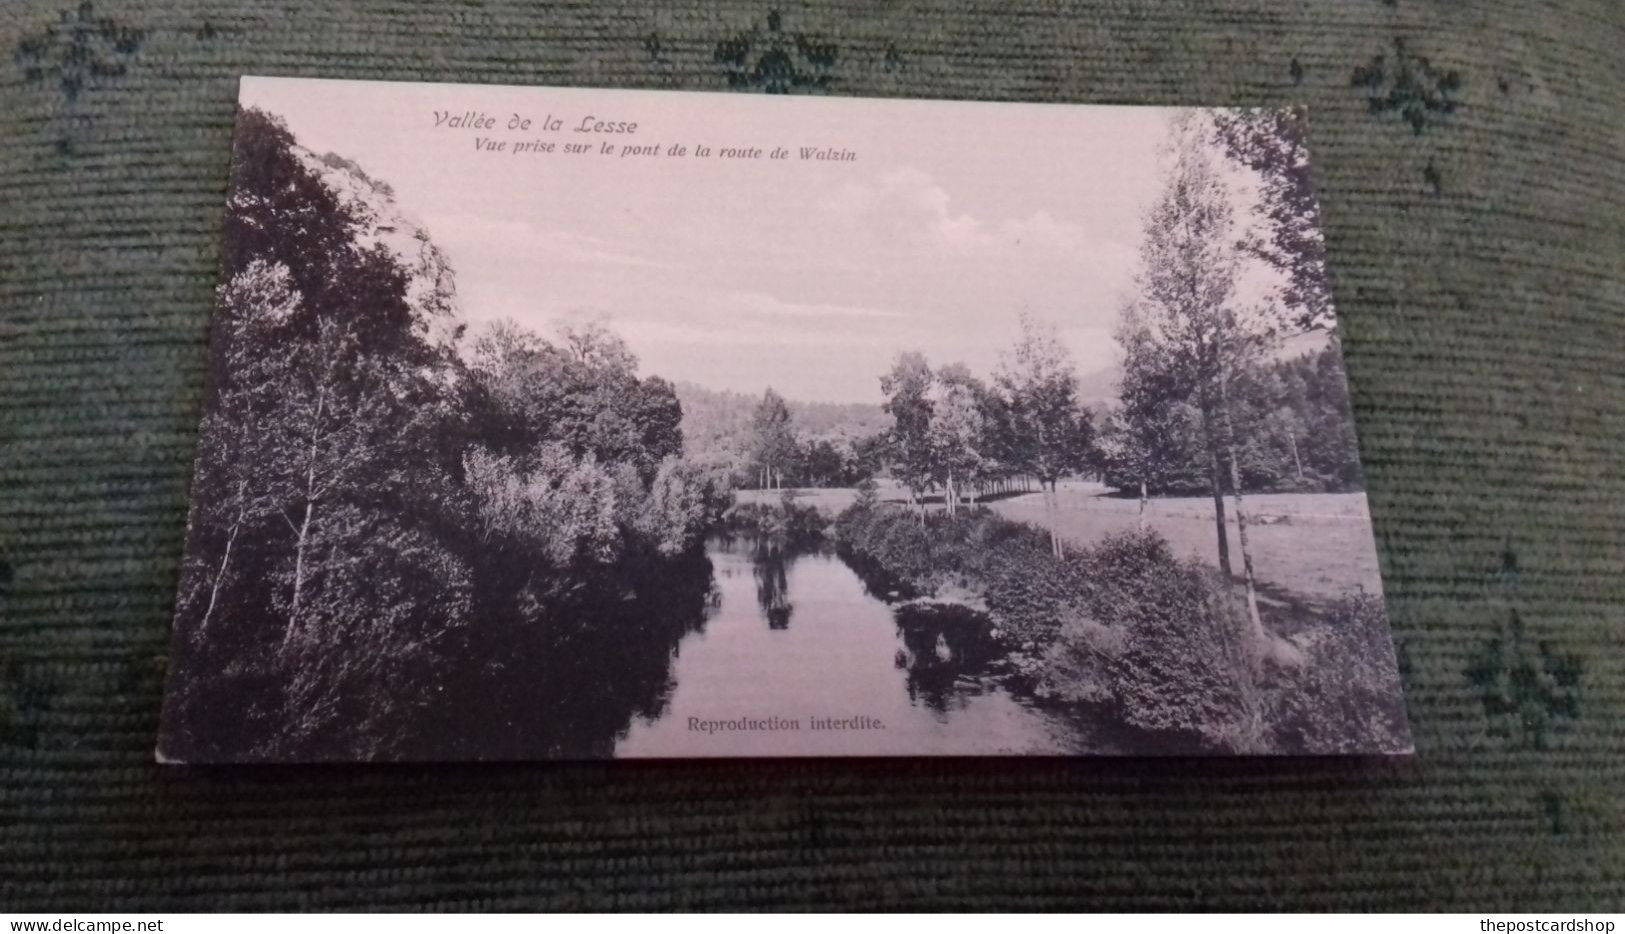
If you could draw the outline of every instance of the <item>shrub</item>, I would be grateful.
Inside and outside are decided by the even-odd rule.
[[[669,456],[662,460],[636,515],[632,520],[632,526],[642,538],[662,556],[671,557],[683,553],[702,540],[707,529],[725,507],[723,494],[719,492],[712,477],[704,469],[676,457]]]
[[[782,545],[808,545],[823,540],[830,522],[816,507],[797,504],[792,491],[786,491],[779,504],[749,503],[738,504],[727,509],[723,516],[723,522],[727,529],[735,533],[763,538]]]
[[[1091,548],[1080,550],[1070,557],[1070,563],[1088,583],[1088,607],[1091,614],[1101,618],[1110,618],[1112,608],[1142,592],[1147,583],[1161,576],[1176,574],[1184,570],[1173,554],[1165,538],[1153,531],[1132,531],[1108,536]]]
[[[1028,601],[1022,595],[1036,578],[1061,571],[1050,556],[1045,533],[1026,524],[1010,521],[981,508],[954,518],[931,515],[923,526],[917,513],[895,505],[868,501],[861,498],[837,516],[834,532],[843,551],[907,583],[911,588],[929,593],[950,580],[985,594],[992,609],[999,593],[1003,596],[1005,609],[1021,623],[1047,603],[1042,599]],[[1061,593],[1076,581],[1050,580],[1049,592]]]
[[[1151,560],[1118,576],[1118,586],[1102,591],[1100,605],[1114,604],[1106,624],[1123,630],[1123,650],[1110,665],[1118,702],[1127,723],[1205,747],[1237,752],[1258,750],[1263,736],[1263,706],[1246,615],[1217,573],[1198,565],[1180,563],[1167,556],[1165,546],[1137,551]],[[1122,552],[1130,556],[1138,550],[1131,547]]]
[[[1050,645],[1038,663],[1035,691],[1041,695],[1065,702],[1106,705],[1116,701],[1117,692],[1113,677],[1113,664],[1123,654],[1125,643],[1124,629],[1104,626],[1095,620],[1080,616],[1065,620],[1059,628],[1056,640]]]
[[[1217,574],[1197,564],[1178,561],[1163,538],[1152,531],[1113,535],[1062,560],[1051,555],[1046,532],[983,510],[954,519],[931,517],[923,526],[915,514],[894,506],[857,502],[838,517],[835,528],[843,550],[928,593],[951,579],[981,593],[1016,665],[1037,692],[1060,701],[1109,705],[1125,723],[1168,739],[1171,747],[1252,751],[1264,743],[1266,703],[1245,613]]]
[[[1065,560],[1033,563],[1034,572],[994,586],[1001,599],[989,599],[1005,623],[1035,639],[1043,651],[1035,667],[1034,689],[1057,700],[1110,706],[1126,724],[1164,737],[1172,747],[1246,751],[1258,748],[1263,738],[1263,703],[1245,616],[1223,582],[1208,569],[1176,560],[1165,539],[1153,532],[1132,532],[1111,536]]]
[[[472,493],[478,532],[487,540],[496,535],[539,551],[553,567],[561,568],[577,563],[603,563],[614,559],[620,539],[616,523],[617,485],[613,476],[590,454],[578,461],[562,445],[548,444],[522,459],[494,455],[477,446],[463,457],[468,489]]]
[[[1383,601],[1379,595],[1362,594],[1343,598],[1328,613],[1322,625],[1314,630],[1307,664],[1285,675],[1272,716],[1277,745],[1290,752],[1321,754],[1346,753],[1374,748],[1397,752],[1409,748],[1404,711]]]
[[[862,551],[862,545],[872,533],[870,525],[883,508],[876,498],[873,481],[868,481],[866,490],[864,486],[859,486],[859,495],[853,503],[837,515],[833,525],[833,532],[838,542],[853,550]]]
[[[989,608],[1014,644],[1026,648],[1038,648],[1055,640],[1064,620],[1085,615],[1086,581],[1073,563],[1055,559],[1044,545],[1016,538],[994,559],[987,562],[986,597]]]

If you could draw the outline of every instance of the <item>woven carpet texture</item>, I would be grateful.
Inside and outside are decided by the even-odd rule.
[[[329,4],[305,0],[10,0],[0,7],[0,876],[0,908],[56,911],[309,908],[1286,908],[1511,910],[1625,908],[1625,140],[1625,9],[1615,0],[1167,0],[750,3],[427,0]],[[1404,765],[1327,761],[917,761],[164,770],[151,762],[203,384],[237,78],[241,73],[441,81],[1103,103],[1307,105],[1374,517],[1419,755]],[[777,41],[790,63],[754,67]]]

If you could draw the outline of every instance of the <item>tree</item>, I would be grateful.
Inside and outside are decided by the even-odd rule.
[[[1110,465],[1137,485],[1139,494],[1138,528],[1145,530],[1148,495],[1151,489],[1161,490],[1168,477],[1178,469],[1186,454],[1184,437],[1192,424],[1184,401],[1191,396],[1191,387],[1162,344],[1155,339],[1135,305],[1126,305],[1115,337],[1122,350],[1122,375],[1119,382],[1119,404],[1107,421],[1106,444]]]
[[[888,444],[891,471],[908,490],[911,504],[917,507],[920,520],[924,524],[923,494],[933,479],[935,460],[931,427],[934,408],[931,393],[935,378],[925,357],[916,351],[897,355],[890,371],[881,378],[881,388],[886,400],[882,407],[894,420]]]
[[[849,473],[848,460],[829,439],[819,439],[807,443],[799,459],[802,471],[801,479],[804,484],[810,486],[835,486],[844,484]]]
[[[1299,410],[1289,405],[1281,405],[1269,413],[1266,420],[1266,431],[1274,437],[1284,442],[1290,455],[1293,474],[1296,483],[1301,486],[1306,480],[1304,464],[1299,439],[1305,436],[1306,427]]]
[[[624,643],[643,621],[561,610],[600,602],[620,607],[641,587],[667,587],[666,573],[637,573],[694,560],[693,547],[726,505],[725,483],[683,460],[682,406],[669,382],[640,375],[628,345],[599,321],[564,326],[548,340],[507,323],[476,334],[465,362],[450,350],[444,325],[455,316],[453,274],[421,230],[403,247],[377,235],[393,212],[388,187],[340,156],[319,157],[300,146],[280,119],[251,108],[240,116],[222,255],[223,273],[181,597],[176,669],[188,672],[175,753],[315,758],[400,754],[439,708],[487,710],[532,698],[538,663],[585,669],[606,658],[624,663]],[[665,666],[670,645],[660,643],[650,657]],[[461,729],[481,718],[443,715]],[[482,624],[478,639],[463,630],[473,618]]]
[[[430,269],[433,282],[370,235],[371,217],[323,178],[334,167],[301,148],[278,118],[251,108],[242,112],[234,147],[232,192],[224,228],[210,395],[206,400],[188,556],[179,611],[185,618],[176,664],[201,671],[246,713],[236,717],[217,716],[206,693],[193,693],[188,711],[222,727],[201,742],[219,748],[371,755],[400,739],[384,722],[429,692],[431,648],[464,623],[468,601],[468,564],[455,549],[461,538],[447,516],[454,495],[435,430],[456,417],[450,393],[459,366],[427,319],[453,316],[451,271]]]
[[[602,463],[631,463],[645,483],[651,482],[662,459],[683,453],[682,408],[670,383],[657,377],[638,378],[635,359],[622,340],[599,324],[560,327],[560,342],[554,345],[505,320],[485,328],[472,342],[464,405],[474,423],[472,434],[501,452],[518,455],[552,442],[564,443],[577,458],[592,456]]]
[[[1317,357],[1297,363],[1296,371],[1304,381],[1305,436],[1312,440],[1308,460],[1315,471],[1333,489],[1358,489],[1363,487],[1363,475],[1359,455],[1346,368],[1335,333],[1331,342]]]
[[[222,278],[228,281],[256,261],[286,267],[291,287],[302,297],[297,311],[280,324],[282,339],[315,340],[323,319],[341,320],[373,354],[421,366],[447,367],[451,364],[449,348],[433,346],[408,294],[409,272],[384,244],[358,241],[361,218],[311,167],[317,157],[299,147],[280,118],[251,107],[240,114],[234,141],[231,194],[222,233]],[[434,289],[447,291],[430,304],[449,305],[453,286],[448,272]],[[212,377],[228,383],[232,375],[217,367]]]
[[[664,557],[675,557],[701,541],[709,524],[721,515],[722,502],[713,483],[700,468],[675,456],[669,456],[662,461],[639,512],[636,528],[653,548]]]
[[[286,587],[280,598],[287,620],[281,644],[290,646],[306,626],[307,605],[311,592],[321,586],[326,572],[348,559],[345,536],[330,531],[326,525],[335,511],[369,495],[364,487],[378,476],[380,466],[391,454],[392,433],[388,431],[392,401],[381,389],[378,368],[359,354],[355,337],[337,322],[325,320],[314,344],[293,347],[287,357],[287,368],[271,386],[281,399],[274,418],[267,423],[268,477],[284,503],[281,512],[292,534],[290,564],[280,571]]]
[[[280,118],[253,107],[241,111],[233,137],[231,192],[222,231],[222,279],[228,281],[256,261],[288,269],[292,287],[304,297],[307,305],[317,304],[335,284],[334,269],[356,250],[352,237],[356,221],[337,196],[297,157],[294,138]]]
[[[890,458],[890,449],[891,439],[888,431],[858,438],[852,446],[851,478],[861,483],[870,481],[884,469]]]
[[[1232,379],[1230,409],[1237,437],[1237,457],[1244,491],[1343,491],[1362,488],[1362,481],[1342,364],[1332,342],[1318,352],[1239,370]],[[1194,390],[1159,389],[1148,393],[1145,381],[1131,382],[1129,378],[1142,371],[1125,351],[1124,383],[1119,384],[1119,398],[1109,414],[1102,441],[1106,481],[1127,493],[1139,488],[1142,475],[1147,477],[1150,494],[1198,495],[1210,492],[1210,454],[1201,437],[1200,413],[1192,403],[1178,400],[1195,399]],[[1142,452],[1125,447],[1124,421],[1132,416],[1143,419],[1167,418],[1170,430],[1165,443],[1152,446],[1165,455],[1157,466],[1129,462],[1128,455]],[[1135,394],[1149,403],[1135,413],[1124,403]],[[1157,398],[1177,400],[1165,406],[1157,403]],[[1120,345],[1129,335],[1120,332]]]
[[[1042,486],[1053,554],[1060,558],[1064,552],[1059,530],[1058,480],[1088,467],[1093,449],[1093,426],[1091,414],[1078,402],[1075,366],[1053,325],[1025,313],[1020,318],[1020,335],[1012,348],[1001,360],[996,380],[1006,400],[1011,455],[1022,470],[1036,478]]]
[[[752,422],[752,443],[753,455],[761,471],[759,487],[764,488],[777,488],[782,484],[784,472],[796,455],[796,440],[790,424],[791,416],[784,399],[769,386],[754,412]]]
[[[624,340],[612,331],[603,319],[597,318],[583,322],[563,322],[556,327],[562,349],[572,361],[593,370],[627,374],[634,373],[638,366],[638,360]]]
[[[471,589],[468,563],[443,541],[389,513],[347,506],[330,512],[323,536],[343,545],[345,561],[326,561],[321,588],[311,593],[304,612],[307,622],[298,640],[283,651],[287,673],[286,727],[278,742],[297,748],[312,744],[348,746],[359,757],[377,757],[397,742],[426,698],[436,696],[442,661],[470,619]]]
[[[188,548],[187,599],[202,601],[202,611],[190,636],[201,643],[235,575],[234,560],[239,560],[238,543],[244,532],[276,512],[277,499],[264,481],[263,466],[267,461],[267,424],[277,417],[273,380],[280,357],[266,355],[264,332],[296,313],[301,300],[284,265],[255,260],[220,286],[217,299],[220,310],[220,352],[235,379],[218,387],[201,425],[198,468],[192,491],[194,507],[190,525],[195,544]],[[220,538],[218,561],[202,539]]]
[[[474,503],[474,519],[483,544],[506,545],[530,551],[554,571],[612,561],[622,540],[616,522],[616,491],[613,477],[590,455],[579,460],[562,444],[554,442],[521,459],[497,455],[477,446],[465,455],[465,472]]]
[[[984,464],[983,446],[986,432],[982,404],[986,391],[963,364],[955,363],[938,369],[932,406],[930,428],[935,477],[943,486],[947,513],[955,516],[965,489],[969,485],[974,498],[974,484]]]
[[[1262,635],[1237,455],[1237,426],[1231,410],[1233,380],[1256,364],[1261,349],[1273,335],[1276,323],[1268,306],[1237,307],[1234,294],[1239,262],[1230,190],[1208,156],[1212,147],[1209,127],[1192,113],[1177,118],[1171,129],[1169,151],[1171,161],[1165,187],[1149,211],[1141,251],[1141,320],[1145,339],[1178,375],[1175,385],[1190,385],[1198,408],[1208,460],[1221,572],[1227,581],[1232,576],[1224,504],[1224,462],[1228,462],[1229,482],[1234,499],[1250,616],[1255,630]]]
[[[999,493],[1018,488],[1025,478],[1025,439],[1019,434],[1010,400],[1006,398],[995,380],[995,385],[987,390],[981,400],[982,426],[983,430],[981,443],[982,463],[982,477]]]
[[[1231,159],[1256,173],[1263,189],[1253,212],[1267,224],[1267,234],[1246,240],[1246,249],[1286,274],[1288,280],[1280,299],[1295,311],[1299,328],[1330,327],[1334,324],[1325,249],[1319,207],[1304,135],[1302,115],[1297,111],[1282,109],[1215,110],[1213,119],[1215,134]]]
[[[683,411],[675,390],[670,382],[658,376],[650,376],[639,381],[636,392],[631,394],[629,410],[630,419],[638,434],[642,458],[658,464],[669,458],[681,457],[684,451],[684,439],[682,429]]]

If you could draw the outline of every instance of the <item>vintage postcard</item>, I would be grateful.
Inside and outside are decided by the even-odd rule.
[[[248,78],[241,82],[209,370],[158,759],[178,763],[768,756],[1402,754],[1412,749],[1388,627],[1304,130],[1295,112],[945,102]]]

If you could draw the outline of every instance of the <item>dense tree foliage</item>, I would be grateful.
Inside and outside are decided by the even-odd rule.
[[[883,408],[892,417],[894,425],[888,440],[888,468],[892,476],[906,486],[912,501],[923,511],[922,494],[931,484],[936,473],[936,453],[931,430],[933,413],[932,390],[935,377],[923,353],[910,352],[898,355],[891,370],[881,378],[881,388],[886,398]]]
[[[1094,460],[1093,418],[1079,400],[1076,370],[1053,325],[1023,314],[1019,338],[1001,364],[997,379],[1004,401],[1006,447],[1015,472],[1036,477],[1044,491],[1052,549],[1058,558],[1064,549],[1057,527],[1058,500],[1057,487],[1059,479],[1085,470]]]
[[[1210,120],[1189,115],[1176,122],[1170,135],[1171,163],[1167,182],[1145,225],[1140,294],[1125,306],[1116,335],[1123,357],[1117,398],[1103,426],[1102,462],[1107,483],[1142,495],[1209,493],[1222,513],[1222,495],[1248,491],[1321,492],[1359,489],[1362,483],[1346,380],[1330,301],[1319,215],[1298,115],[1279,111],[1215,111]],[[1282,273],[1284,284],[1262,303],[1244,304],[1234,294],[1238,270],[1247,257],[1256,257]],[[1252,225],[1244,236],[1233,219],[1225,161],[1251,176],[1260,188]],[[1275,348],[1292,334],[1324,337],[1310,353],[1285,354]],[[1228,540],[1220,533],[1221,563],[1228,569]]]
[[[552,440],[564,444],[574,458],[591,455],[602,463],[631,463],[647,481],[663,458],[682,455],[681,408],[671,385],[658,377],[640,379],[636,374],[637,361],[623,341],[599,324],[562,328],[558,343],[549,342],[509,322],[495,324],[474,339],[463,403],[475,419],[475,434],[512,454]]]
[[[821,403],[784,399],[789,436],[794,443],[780,447],[777,479],[783,487],[842,487],[855,485],[881,469],[880,448],[890,423],[880,406],[860,403]],[[683,383],[675,387],[683,415],[681,427],[687,459],[711,467],[731,478],[737,487],[752,488],[768,484],[759,455],[755,419],[763,398]]]
[[[1259,655],[1244,605],[1212,568],[1194,560],[1180,560],[1156,531],[1121,533],[1056,557],[1043,531],[984,510],[928,516],[924,525],[905,507],[866,496],[840,514],[833,527],[843,556],[883,591],[903,592],[921,602],[946,589],[968,589],[983,597],[989,614],[980,631],[1025,689],[1046,701],[1082,712],[1098,730],[1097,741],[1118,742],[1125,753],[1274,752],[1321,754],[1406,749],[1404,715],[1379,597],[1361,595],[1339,601],[1305,642],[1304,656],[1291,665]]]
[[[1142,519],[1148,490],[1189,485],[1193,459],[1206,466],[1207,490],[1212,499],[1221,576],[1232,574],[1225,496],[1231,497],[1251,623],[1262,638],[1244,492],[1261,487],[1335,488],[1358,483],[1357,468],[1329,461],[1355,457],[1348,429],[1326,423],[1329,415],[1350,424],[1346,407],[1327,397],[1347,392],[1319,380],[1319,366],[1268,366],[1270,355],[1290,329],[1318,327],[1331,322],[1317,214],[1299,137],[1275,118],[1257,113],[1223,112],[1211,117],[1186,112],[1171,122],[1165,182],[1145,219],[1137,297],[1125,308],[1117,333],[1124,364],[1119,403],[1109,420],[1105,455],[1108,478],[1140,490]],[[1235,221],[1231,178],[1237,165],[1258,178],[1269,244],[1242,236]],[[1288,284],[1271,297],[1244,299],[1238,286],[1249,250],[1282,270]],[[1314,445],[1327,471],[1306,471],[1304,454],[1312,424],[1328,433]],[[1320,359],[1339,355],[1335,343]],[[1311,406],[1309,384],[1319,391]]]
[[[962,501],[974,502],[979,481],[992,475],[994,453],[990,442],[993,425],[989,422],[992,405],[989,389],[961,364],[950,364],[937,371],[929,431],[934,464],[933,480],[944,492],[946,507],[950,515],[956,514]]]
[[[878,447],[889,474],[904,485],[923,523],[925,493],[940,490],[949,516],[987,492],[1034,483],[1042,490],[1053,530],[1059,480],[1092,470],[1096,462],[1093,417],[1079,398],[1075,366],[1053,327],[1030,316],[1022,316],[1019,336],[1003,359],[991,386],[975,377],[963,364],[953,363],[934,369],[922,353],[901,353],[881,380],[885,411],[893,417],[893,427]],[[1059,535],[1051,531],[1051,547],[1058,555],[1063,548]]]
[[[1281,109],[1214,110],[1213,115],[1214,134],[1230,158],[1252,170],[1260,182],[1261,195],[1253,211],[1263,223],[1263,234],[1245,239],[1243,246],[1284,273],[1287,283],[1280,296],[1283,304],[1294,311],[1296,325],[1305,328],[1334,326],[1334,321],[1320,212],[1305,139],[1302,112]]]
[[[304,151],[278,119],[249,108],[238,125],[214,347],[214,380],[204,419],[179,611],[177,730],[165,752],[179,757],[362,758],[410,755],[413,742],[446,745],[407,727],[436,719],[424,707],[445,707],[448,724],[478,708],[514,720],[501,703],[534,704],[530,672],[507,672],[505,657],[533,657],[539,667],[591,646],[624,654],[623,633],[581,630],[652,625],[591,607],[658,589],[662,618],[698,624],[705,594],[687,589],[674,601],[661,565],[692,563],[704,531],[726,507],[726,483],[683,460],[682,412],[671,384],[639,374],[625,342],[598,323],[566,327],[551,342],[508,323],[488,327],[461,353],[437,335],[462,333],[439,318],[456,314],[450,274],[419,232],[414,256],[391,251],[376,213],[390,192],[350,163]],[[598,690],[630,690],[625,680],[540,706],[561,721],[534,730],[526,754],[604,751],[570,745],[604,741],[571,724]],[[620,661],[652,676],[629,682],[644,692],[659,690],[651,664]],[[666,631],[643,650],[661,657],[681,631]],[[628,714],[654,694],[603,708]]]
[[[1191,403],[1189,382],[1168,361],[1135,305],[1126,306],[1116,335],[1124,356],[1119,392],[1120,404],[1109,411],[1101,437],[1101,457],[1105,482],[1124,490],[1138,490],[1140,502],[1139,523],[1143,530],[1148,496],[1153,493],[1180,492],[1205,492],[1206,471],[1201,461],[1203,453],[1194,442],[1200,415]]]
[[[751,429],[751,453],[761,472],[759,486],[763,488],[782,488],[785,469],[796,459],[797,443],[790,421],[791,416],[783,398],[769,386],[753,414]]]
[[[1304,355],[1269,362],[1238,376],[1232,384],[1232,405],[1240,432],[1238,456],[1243,489],[1254,492],[1347,492],[1364,488],[1344,363],[1334,335],[1324,347]],[[1201,443],[1200,413],[1157,367],[1136,363],[1124,367],[1119,404],[1109,410],[1100,438],[1104,481],[1117,489],[1153,495],[1189,496],[1210,493],[1208,453]],[[1126,359],[1140,352],[1136,335],[1125,334],[1119,338]],[[1228,473],[1220,477],[1225,494],[1232,489]]]

